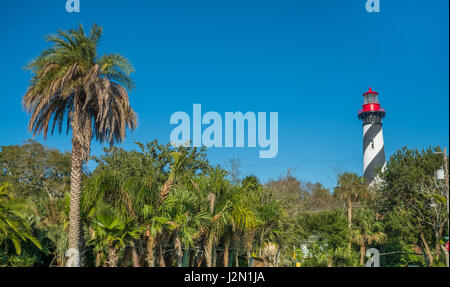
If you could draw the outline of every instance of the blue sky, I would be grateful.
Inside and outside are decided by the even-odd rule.
[[[255,174],[264,181],[284,174],[288,168],[294,168],[293,175],[302,180],[322,183],[329,188],[335,186],[337,173],[344,170],[362,174],[362,125],[356,115],[362,104],[361,94],[370,86],[380,93],[380,100],[387,113],[384,123],[385,148],[388,156],[403,146],[422,148],[432,145],[449,146],[449,75],[448,0],[381,0],[381,13],[366,13],[364,0],[206,0],[128,1],[106,0],[81,0],[81,13],[68,14],[65,10],[65,0],[22,1],[0,1],[0,24],[2,35],[0,50],[0,80],[1,84],[0,145],[18,144],[32,136],[26,130],[28,118],[21,106],[21,100],[31,76],[22,67],[48,45],[42,37],[61,29],[71,29],[82,23],[86,28],[96,23],[105,28],[99,53],[118,52],[130,59],[136,70],[134,77],[137,87],[130,95],[131,103],[139,117],[139,127],[120,145],[128,150],[136,147],[132,142],[156,139],[166,144],[173,128],[168,121],[173,112],[182,111],[192,114],[192,104],[200,103],[204,112],[215,111],[221,114],[234,111],[279,112],[279,153],[275,159],[260,159],[256,148],[216,148],[208,151],[212,163],[222,164],[232,157],[241,157],[244,175]],[[62,150],[70,150],[70,136],[54,135],[43,141],[42,137],[36,137],[41,142]],[[92,154],[100,154],[102,146],[94,142]]]

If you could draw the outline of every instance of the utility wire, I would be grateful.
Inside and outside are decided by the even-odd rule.
[[[274,163],[258,163],[242,164],[245,166],[262,166],[281,165],[303,165],[307,164],[324,163],[341,162],[356,161],[360,161],[363,159],[361,158],[355,158],[351,159],[344,159],[330,160],[312,161],[298,162],[294,162]]]

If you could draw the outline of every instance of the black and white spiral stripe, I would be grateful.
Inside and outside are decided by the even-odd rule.
[[[370,182],[375,178],[376,174],[377,168],[384,168],[386,163],[383,137],[382,124],[380,123],[371,123],[363,126],[363,134],[364,168],[364,177]]]

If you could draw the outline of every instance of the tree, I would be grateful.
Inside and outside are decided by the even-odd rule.
[[[269,245],[273,247],[273,242],[277,242],[279,238],[277,236],[282,230],[282,221],[284,216],[283,212],[283,208],[280,203],[280,202],[274,199],[271,191],[267,189],[260,189],[258,193],[257,198],[256,204],[254,204],[256,211],[258,224],[256,229],[259,247],[259,255],[261,258],[265,246]]]
[[[371,208],[367,206],[358,210],[355,217],[356,219],[355,225],[355,229],[352,233],[353,241],[360,246],[360,265],[364,267],[364,261],[366,250],[367,245],[383,243],[386,239],[386,235],[383,231],[383,226],[382,222],[377,220],[373,210],[369,209]]]
[[[338,207],[337,200],[329,190],[324,187],[319,183],[312,184],[308,183],[306,185],[309,195],[305,199],[305,209],[312,211],[332,210]]]
[[[438,259],[441,249],[446,257],[447,262],[448,260],[448,252],[444,246],[443,241],[443,236],[447,222],[449,218],[446,207],[447,207],[446,189],[443,183],[433,179],[423,180],[423,181],[415,186],[414,191],[419,195],[415,204],[409,206],[411,209],[411,215],[415,217],[415,221],[419,223],[419,226],[427,226],[432,230],[434,242],[434,251],[427,250],[428,259],[431,265],[435,261],[433,260]]]
[[[0,182],[9,182],[11,185],[10,192],[20,197],[34,198],[41,197],[53,199],[62,198],[69,189],[70,181],[70,153],[66,152],[62,153],[55,149],[48,148],[33,140],[29,140],[20,145],[0,146]]]
[[[230,215],[229,212],[231,203],[228,197],[231,185],[226,179],[228,173],[219,167],[209,170],[207,174],[193,178],[192,182],[192,191],[196,193],[200,201],[200,209],[207,212],[211,219],[199,230],[195,236],[197,242],[203,246],[204,256],[207,267],[212,267],[216,265],[217,257],[216,248],[223,236],[230,219]],[[228,256],[227,257],[223,260],[228,261]]]
[[[179,188],[186,189],[186,184],[191,185],[191,181],[208,170],[209,166],[204,149],[200,149],[180,146],[175,148],[168,144],[164,146],[155,141],[144,144],[137,142],[138,150],[127,151],[114,147],[105,149],[102,156],[94,158],[98,164],[92,175],[86,182],[83,194],[83,211],[86,215],[90,210],[100,204],[106,203],[122,214],[132,219],[135,223],[143,228],[143,232],[139,238],[131,242],[126,255],[130,252],[133,260],[133,266],[155,266],[159,259],[159,264],[165,265],[164,253],[160,252],[158,258],[156,254],[160,251],[170,238],[166,238],[173,234],[169,227],[170,218],[167,216],[165,202],[170,196],[171,190]],[[125,258],[123,264],[127,264]]]
[[[233,158],[229,159],[226,163],[226,165],[229,170],[230,179],[232,184],[235,185],[239,184],[241,180],[241,173],[242,166],[241,159],[237,157],[234,156]]]
[[[177,261],[177,267],[183,267],[183,250],[187,250],[194,245],[195,233],[208,223],[211,217],[209,213],[198,209],[198,200],[192,193],[187,190],[175,188],[173,192],[172,191],[164,203],[163,210],[163,216],[168,219],[166,225],[172,234]]]
[[[4,184],[0,186],[0,248],[7,251],[8,247],[7,244],[9,242],[13,244],[16,254],[20,255],[22,251],[22,243],[29,241],[33,243],[37,248],[42,249],[41,245],[37,238],[33,234],[32,229],[25,217],[25,213],[26,207],[23,202],[15,200],[8,192],[9,184]]]
[[[354,203],[359,199],[365,197],[367,194],[367,189],[362,178],[357,175],[353,173],[344,173],[339,176],[338,181],[338,185],[335,189],[335,193],[338,197],[346,202],[347,213],[348,223],[349,230],[351,230],[352,224],[352,211]]]
[[[73,266],[79,266],[80,232],[80,203],[82,170],[83,162],[88,159],[90,152],[90,145],[93,137],[101,143],[107,142],[111,145],[124,139],[127,127],[134,129],[138,121],[135,113],[129,105],[128,92],[135,86],[129,75],[134,71],[132,66],[127,59],[118,54],[98,56],[97,51],[98,44],[103,30],[96,25],[92,26],[89,35],[85,34],[83,27],[80,23],[78,30],[60,31],[55,35],[50,35],[45,38],[54,45],[45,50],[26,67],[33,73],[30,86],[23,98],[23,104],[25,108],[31,115],[28,128],[35,135],[41,133],[46,138],[50,127],[52,135],[56,126],[61,134],[65,122],[67,134],[72,129],[72,148],[70,193],[71,197],[70,210],[69,241],[69,249],[73,255],[70,261]]]
[[[298,242],[301,243],[303,252],[303,266],[342,266],[355,266],[357,262],[355,254],[347,243],[350,241],[350,233],[348,227],[348,223],[344,214],[339,210],[327,211],[308,213],[308,212],[303,213],[296,219],[299,223],[300,229]]]
[[[21,202],[27,212],[26,217],[42,246],[42,251],[29,243],[24,244],[25,252],[18,256],[9,259],[11,263],[19,266],[23,263],[27,266],[42,265],[46,266],[55,264],[59,266],[64,266],[64,254],[67,248],[67,230],[66,225],[68,213],[68,200],[68,194],[70,183],[70,160],[71,154],[67,152],[63,153],[56,149],[47,147],[33,140],[28,140],[19,145],[1,146],[0,157],[0,182],[6,182],[11,183],[8,192],[16,202]]]
[[[99,211],[92,220],[91,226],[93,235],[89,243],[95,245],[94,249],[97,253],[96,264],[98,266],[102,265],[110,267],[117,267],[119,262],[119,251],[133,240],[138,238],[140,231],[138,227],[133,224],[132,220],[118,216],[108,209],[104,209]]]
[[[394,212],[403,218],[404,223],[402,228],[409,230],[411,239],[410,245],[417,243],[425,257],[428,266],[437,264],[441,254],[440,241],[445,230],[444,226],[447,219],[445,207],[446,201],[443,195],[443,189],[436,185],[434,177],[436,172],[443,164],[442,156],[439,155],[440,149],[437,147],[420,150],[404,147],[392,155],[380,177],[383,183],[378,191],[380,200],[378,210],[380,216],[389,219],[389,214]]]

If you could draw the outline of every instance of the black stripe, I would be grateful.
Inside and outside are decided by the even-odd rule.
[[[373,124],[367,131],[364,135],[363,140],[363,151],[364,153],[367,147],[368,147],[370,143],[382,129],[382,125],[380,124]]]
[[[384,166],[385,162],[385,153],[384,146],[383,146],[376,156],[375,156],[369,164],[364,171],[364,176],[370,183],[375,177],[376,173],[376,169]]]

